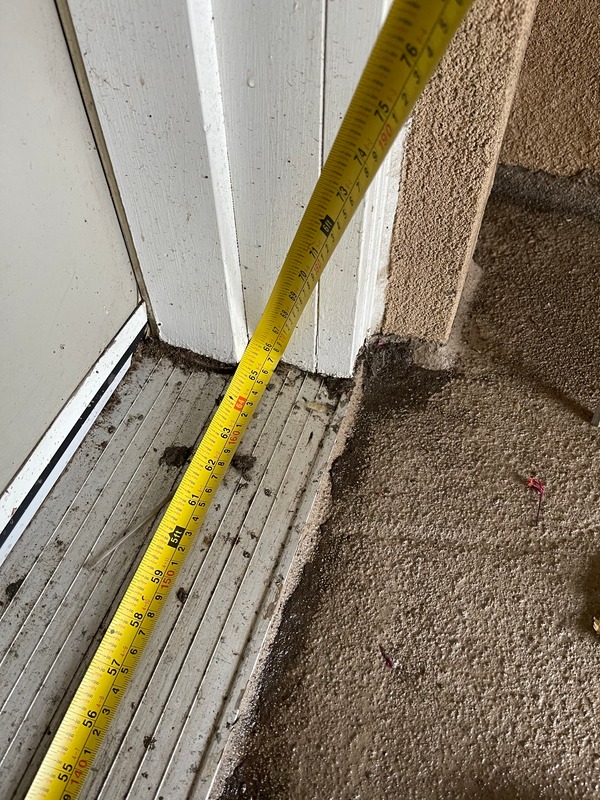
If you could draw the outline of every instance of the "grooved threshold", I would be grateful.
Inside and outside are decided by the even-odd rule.
[[[163,611],[80,795],[89,799],[206,798],[278,599],[285,577],[330,454],[346,401],[344,394],[331,396],[323,379],[280,366],[267,390]],[[0,794],[22,799],[160,518],[147,519],[176,486],[226,386],[228,377],[179,362],[166,349],[141,347],[134,364],[0,570]]]

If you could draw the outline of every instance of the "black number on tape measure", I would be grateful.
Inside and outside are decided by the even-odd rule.
[[[353,156],[354,160],[355,160],[362,166],[367,156],[366,152],[359,147],[357,149],[357,153]]]
[[[178,546],[182,536],[185,532],[185,528],[180,525],[176,525],[174,531],[173,529],[169,535],[169,540],[167,543],[169,546],[174,548]],[[196,506],[196,500],[188,500],[188,503],[192,506]]]
[[[382,121],[384,121],[386,117],[389,113],[389,107],[387,104],[380,100],[378,103],[378,107],[374,109],[374,115],[378,117]]]
[[[322,233],[326,236],[330,235],[332,228],[333,230],[334,221],[330,215],[325,215],[325,217],[320,220],[320,229]],[[343,186],[339,187],[345,191],[346,191]],[[339,190],[337,194],[339,195]]]

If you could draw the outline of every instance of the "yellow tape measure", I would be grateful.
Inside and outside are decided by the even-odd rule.
[[[75,800],[139,660],[161,610],[263,392],[291,336],[300,315],[325,266],[380,165],[471,2],[467,0],[396,0],[380,33],[257,328],[219,406],[127,590],[51,744],[28,793],[29,800]]]

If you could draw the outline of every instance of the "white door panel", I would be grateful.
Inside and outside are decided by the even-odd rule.
[[[0,463],[0,492],[4,489],[103,351],[137,306],[137,287],[89,125],[53,0],[21,0],[17,3],[2,3],[0,13],[0,221],[0,362],[3,380],[0,392],[0,420],[2,432]]]

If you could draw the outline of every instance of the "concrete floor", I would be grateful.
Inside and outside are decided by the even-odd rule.
[[[331,470],[331,499],[323,514],[315,548],[305,565],[297,564],[298,583],[281,610],[279,630],[263,663],[254,704],[245,709],[216,797],[279,800],[322,798],[591,798],[600,796],[599,664],[600,639],[593,629],[593,616],[600,616],[600,431],[590,426],[593,407],[600,401],[600,226],[589,219],[532,211],[498,198],[490,200],[475,257],[481,271],[472,304],[457,321],[454,343],[444,349],[385,341],[372,349],[364,364],[360,399],[350,440]],[[534,474],[547,486],[539,524],[535,524],[537,496],[525,483]]]

